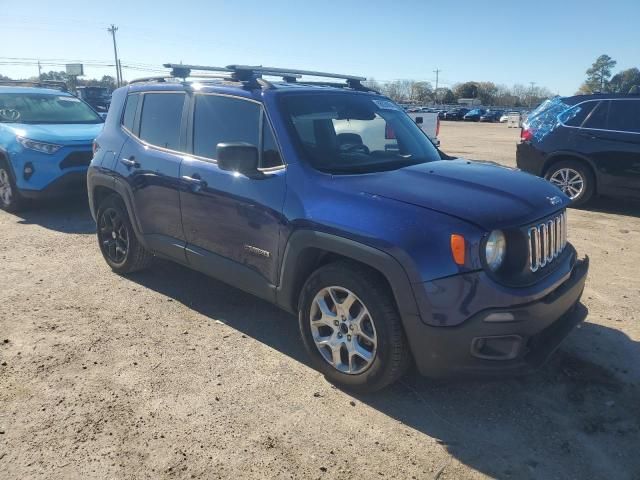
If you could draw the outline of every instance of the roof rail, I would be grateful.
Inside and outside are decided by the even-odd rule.
[[[37,80],[33,81],[29,80],[0,80],[0,85],[11,86],[27,86],[39,88],[48,88],[57,89],[66,92],[68,91],[68,86],[64,81],[44,80]]]
[[[347,87],[358,90],[371,91],[360,82],[367,80],[365,77],[325,72],[274,67],[255,66],[245,65],[230,65],[223,67],[195,65],[167,63],[162,66],[171,69],[171,76],[183,78],[192,77],[206,78],[207,76],[200,74],[193,74],[192,71],[211,72],[217,72],[221,75],[209,76],[209,78],[223,78],[243,82],[247,82],[257,86],[261,83],[263,85],[272,86],[267,82],[257,82],[263,75],[281,77],[286,83],[294,83],[303,76],[308,76],[346,80],[346,85],[337,83],[331,84],[325,81],[324,85],[338,87],[342,88]]]

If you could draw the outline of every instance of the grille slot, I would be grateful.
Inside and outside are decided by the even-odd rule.
[[[60,169],[64,169],[76,167],[80,167],[89,166],[92,159],[92,151],[75,151],[66,156],[60,163]]]
[[[567,242],[567,225],[566,210],[559,215],[540,224],[532,226],[528,229],[528,243],[529,265],[531,272],[535,272],[551,263],[561,254],[565,247]]]

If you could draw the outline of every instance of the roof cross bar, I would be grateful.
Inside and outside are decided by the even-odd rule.
[[[356,76],[325,72],[314,71],[282,68],[257,66],[239,65],[229,65],[228,68],[234,71],[249,71],[260,74],[289,77],[295,76],[297,79],[304,75],[311,76],[349,80],[361,82],[362,81],[367,81],[365,77]]]

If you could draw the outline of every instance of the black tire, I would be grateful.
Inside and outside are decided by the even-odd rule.
[[[12,170],[4,158],[0,158],[0,209],[12,213],[20,211],[24,209],[28,206],[28,201],[20,193],[16,185]],[[8,184],[8,190],[3,189],[5,182]],[[7,191],[8,194],[1,195]]]
[[[580,206],[585,204],[591,200],[595,193],[596,189],[596,184],[594,176],[590,168],[581,161],[573,160],[562,160],[552,165],[545,174],[545,178],[553,183],[552,177],[557,176],[561,170],[571,170],[576,172],[581,178],[583,183],[583,187],[579,194],[574,198],[572,200],[572,206]]]
[[[133,229],[125,206],[121,198],[114,193],[101,201],[98,207],[97,216],[97,235],[99,246],[105,260],[114,272],[121,274],[126,274],[145,269],[150,266],[154,255],[139,242]]]
[[[322,267],[313,273],[306,282],[301,292],[299,304],[299,326],[305,347],[311,358],[314,365],[329,381],[346,389],[361,393],[379,390],[396,381],[404,374],[411,362],[410,351],[397,309],[393,298],[390,294],[388,286],[377,272],[355,262],[339,261]],[[323,357],[313,338],[311,324],[312,304],[317,294],[326,288],[332,286],[346,289],[355,294],[370,313],[370,320],[374,325],[377,345],[373,359],[365,371],[354,374],[344,373],[335,368]]]

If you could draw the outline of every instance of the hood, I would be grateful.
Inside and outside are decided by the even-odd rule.
[[[361,175],[333,177],[338,182],[343,182],[344,187],[422,207],[457,217],[487,230],[525,225],[565,207],[571,202],[561,191],[544,179],[513,169],[490,163],[457,159],[432,162],[391,171]]]
[[[89,144],[94,140],[101,131],[103,127],[104,123],[94,124],[2,124],[16,135],[34,140],[51,143],[58,144],[76,143]]]

